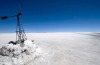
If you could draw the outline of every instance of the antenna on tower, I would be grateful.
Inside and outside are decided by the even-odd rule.
[[[12,17],[16,17],[17,19],[16,34],[16,43],[23,43],[26,39],[27,41],[27,38],[24,30],[22,24],[22,22],[20,22],[20,16],[22,16],[22,11],[20,3],[19,2],[19,6],[20,12],[17,13],[17,15],[11,16],[4,16],[0,17],[1,20],[4,20]]]
[[[19,7],[19,13],[17,15],[17,21],[16,34],[16,41],[18,41],[18,43],[22,42],[26,40],[27,40],[27,38],[24,30],[22,24],[20,24],[22,23],[24,22],[22,14],[22,8],[20,3],[18,3]],[[21,23],[20,22],[20,16],[22,16],[22,22]]]

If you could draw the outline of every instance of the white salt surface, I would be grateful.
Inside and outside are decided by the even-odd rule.
[[[31,56],[27,56],[27,57],[25,55],[26,60],[25,58],[23,61],[26,62],[26,65],[100,65],[100,33],[90,33],[92,32],[86,33],[79,32],[77,33],[27,33],[28,39],[33,40],[35,41],[33,42],[41,48],[40,50],[39,48],[37,49],[40,53],[42,48],[42,55],[41,57],[34,60],[32,60],[28,62],[25,61],[27,61],[26,59],[31,59]],[[0,34],[0,48],[2,45],[6,45],[3,43],[6,43],[8,41],[15,40],[15,34],[2,34],[4,33]],[[4,60],[6,58],[4,57],[2,58],[0,58],[0,61]],[[16,59],[13,60],[15,60],[21,64],[21,61]],[[11,60],[8,60],[9,58],[8,59],[4,61],[7,63]],[[8,38],[11,37],[13,38]],[[12,64],[7,64],[10,65]],[[21,57],[20,58],[21,60]]]
[[[26,63],[28,63],[30,61],[34,60],[34,59],[39,57],[40,55],[41,57],[41,52],[42,50],[30,40],[25,40],[23,44],[25,46],[21,47],[22,43],[14,45],[12,44],[7,44],[3,46],[2,47],[0,50],[0,59],[1,57],[0,61],[0,65],[26,65]]]

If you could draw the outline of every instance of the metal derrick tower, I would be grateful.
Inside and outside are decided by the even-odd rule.
[[[24,30],[22,25],[20,21],[20,16],[23,14],[19,12],[17,15],[11,16],[3,16],[2,15],[1,20],[4,20],[11,17],[17,17],[17,21],[16,34],[16,43],[23,43],[26,39],[27,41],[27,38]]]

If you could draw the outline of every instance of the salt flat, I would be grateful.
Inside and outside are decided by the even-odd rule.
[[[42,48],[42,55],[41,57],[34,60],[29,63],[28,65],[100,65],[100,33],[82,32],[79,32],[75,33],[27,33],[27,35],[28,39],[33,40],[35,41],[33,42]],[[14,38],[16,38],[14,33],[0,33],[0,47],[4,45],[8,42],[12,40],[17,40]]]

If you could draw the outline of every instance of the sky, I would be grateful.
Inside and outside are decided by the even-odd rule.
[[[100,0],[0,0],[0,16],[11,16],[16,15],[19,11],[23,11],[22,12],[23,15],[19,18],[22,20],[20,20],[23,25],[24,28],[26,32],[100,32]],[[6,20],[0,20],[0,32],[15,32],[16,28],[16,25],[17,21],[16,17],[11,17],[13,18],[9,18]],[[20,7],[19,5],[20,3]]]

